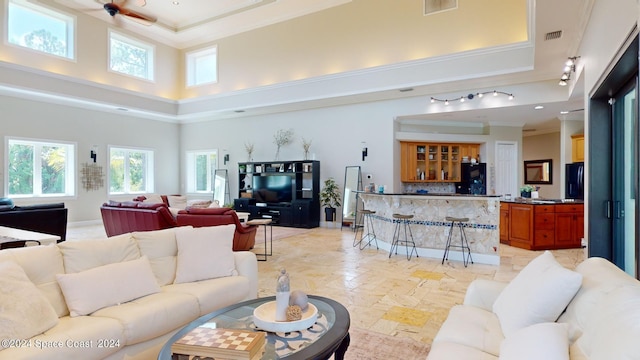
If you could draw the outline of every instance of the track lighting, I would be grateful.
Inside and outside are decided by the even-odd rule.
[[[468,100],[472,100],[476,97],[483,98],[485,94],[493,94],[493,96],[503,95],[507,96],[509,100],[513,100],[515,95],[508,93],[502,91],[492,90],[494,91],[480,92],[473,94],[472,92],[465,96],[461,96],[455,99],[441,99],[433,97],[430,98],[431,103],[439,102],[443,102],[445,105],[449,105],[451,101],[457,100],[462,103]]]
[[[565,62],[564,66],[563,73],[561,76],[559,83],[560,86],[565,86],[567,85],[569,80],[571,80],[571,73],[575,73],[576,67],[576,61],[581,57],[577,56],[574,56],[576,57],[569,57],[567,61]]]

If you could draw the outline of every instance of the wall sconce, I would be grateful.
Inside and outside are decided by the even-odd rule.
[[[95,164],[97,160],[97,146],[93,146],[92,150],[90,152],[90,158],[92,159]]]
[[[574,57],[569,57],[565,64],[559,83],[560,86],[566,86],[571,79],[571,74],[575,72],[576,68],[576,62],[580,57],[581,56],[576,56]]]
[[[368,155],[368,149],[365,142],[363,142],[362,153],[362,161],[365,161],[365,159]]]
[[[225,165],[229,162],[229,154],[225,154],[223,158],[224,162],[224,166]]]
[[[487,94],[492,94],[493,96],[504,95],[508,97],[508,100],[514,100],[514,94],[501,91],[494,90],[492,91],[480,92],[474,93],[476,94],[470,93],[468,95],[464,96],[457,97],[453,99],[441,99],[433,97],[430,98],[431,103],[442,102],[446,105],[448,105],[453,101],[465,102],[467,100],[473,100],[475,97],[482,98]]]

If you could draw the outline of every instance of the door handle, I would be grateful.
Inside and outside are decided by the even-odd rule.
[[[611,210],[612,202],[610,201],[605,201],[605,208],[606,218],[611,219]]]

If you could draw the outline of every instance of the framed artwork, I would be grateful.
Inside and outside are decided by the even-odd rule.
[[[424,15],[428,15],[444,11],[456,9],[458,6],[458,0],[424,0]]]

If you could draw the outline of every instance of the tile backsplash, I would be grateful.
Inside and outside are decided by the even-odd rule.
[[[420,190],[425,190],[431,193],[455,193],[455,183],[403,183],[403,193],[414,193]]]

